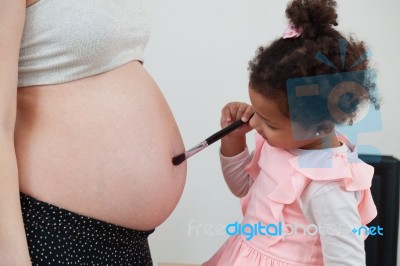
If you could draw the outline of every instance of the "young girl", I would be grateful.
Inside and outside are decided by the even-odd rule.
[[[290,23],[282,38],[277,39],[267,47],[259,49],[255,57],[249,64],[250,75],[249,94],[252,105],[236,102],[227,104],[222,111],[221,126],[225,127],[237,118],[250,123],[222,139],[220,154],[223,174],[230,189],[241,201],[244,218],[241,223],[225,229],[231,236],[213,257],[203,265],[235,266],[258,265],[272,266],[349,265],[365,265],[364,235],[360,235],[359,228],[370,222],[376,215],[376,209],[370,191],[373,168],[359,160],[354,145],[335,133],[335,125],[352,123],[361,106],[372,102],[378,107],[372,76],[368,74],[365,45],[352,39],[346,40],[333,26],[337,26],[336,2],[332,0],[294,0],[288,6],[286,13]],[[247,148],[245,134],[253,128],[257,131],[255,150],[250,156]]]

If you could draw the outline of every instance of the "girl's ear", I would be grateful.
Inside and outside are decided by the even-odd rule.
[[[316,130],[315,135],[320,138],[323,138],[327,136],[332,134],[333,133],[335,129],[335,125],[331,122],[322,122],[316,126]]]

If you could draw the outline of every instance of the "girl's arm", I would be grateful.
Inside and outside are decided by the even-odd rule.
[[[252,130],[248,123],[221,139],[221,154],[227,157],[231,157],[243,152],[246,147],[246,133]],[[252,116],[254,112],[251,106],[245,103],[239,102],[231,102],[223,107],[220,122],[222,129],[235,121],[240,119],[245,122],[248,122]]]
[[[245,171],[245,166],[250,162],[251,158],[247,149],[246,140],[246,133],[252,130],[248,123],[221,139],[221,145],[220,154],[222,171],[227,184],[233,194],[239,197],[242,197],[246,195],[253,182],[253,181]],[[251,106],[245,103],[237,102],[231,102],[223,107],[220,121],[222,129],[233,122],[240,119],[245,122],[249,121],[254,112]]]
[[[19,50],[23,30],[26,4],[25,0],[0,0],[0,265],[10,266],[11,265],[31,265],[21,211],[19,196],[18,170],[14,145],[14,130],[16,118],[17,86]]]
[[[364,237],[353,232],[353,229],[357,229],[361,226],[361,221],[358,209],[358,205],[361,198],[360,192],[354,191],[346,191],[338,182],[316,181],[312,181],[305,191],[302,195],[300,201],[300,205],[309,222],[318,226],[319,234],[323,252],[324,266],[332,266],[336,265],[347,266],[365,266],[365,260]]]
[[[249,176],[245,170],[246,165],[248,165],[252,158],[252,154],[250,155],[248,150],[246,147],[245,150],[237,155],[232,157],[224,157],[220,152],[220,159],[223,175],[228,186],[230,190],[234,195],[238,197],[242,197],[246,195],[253,183],[253,179]]]

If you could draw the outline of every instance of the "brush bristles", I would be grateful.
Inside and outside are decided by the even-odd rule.
[[[185,153],[183,153],[179,155],[172,158],[172,161],[173,165],[178,165],[182,163],[184,160],[185,162],[186,157]]]

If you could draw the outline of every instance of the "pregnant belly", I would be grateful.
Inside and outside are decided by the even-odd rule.
[[[132,62],[115,70],[92,77],[59,85],[43,86],[31,88],[22,88],[18,90],[18,107],[15,140],[21,191],[41,200],[78,213],[126,227],[143,230],[154,228],[163,222],[174,209],[182,193],[186,175],[186,164],[174,167],[171,162],[172,157],[184,150],[183,143],[173,116],[158,87],[138,62]]]

